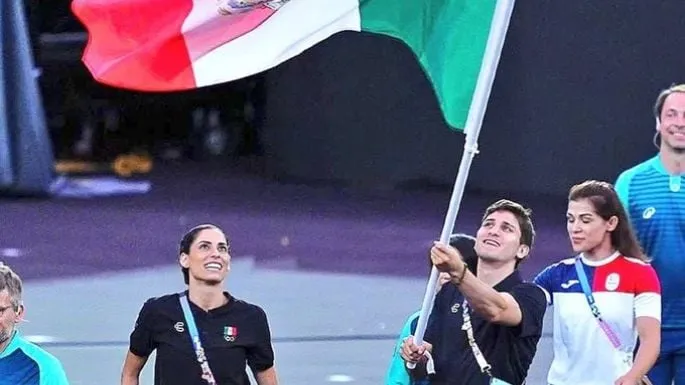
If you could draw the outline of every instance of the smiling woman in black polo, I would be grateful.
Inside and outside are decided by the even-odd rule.
[[[179,261],[188,291],[150,299],[143,305],[130,338],[130,346],[122,373],[122,385],[138,385],[140,373],[150,354],[156,349],[155,385],[250,385],[245,366],[250,367],[259,385],[276,385],[277,381],[269,325],[264,311],[258,306],[236,299],[222,289],[230,266],[229,244],[224,234],[218,227],[211,225],[201,225],[190,230],[183,238],[180,244]]]

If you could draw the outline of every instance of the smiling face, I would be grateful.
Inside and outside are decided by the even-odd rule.
[[[214,285],[222,283],[226,277],[230,268],[230,258],[228,242],[222,231],[217,228],[209,228],[201,230],[197,233],[194,240],[191,244],[187,253],[181,253],[179,260],[180,265],[188,271],[189,282],[202,282]]]
[[[529,251],[529,247],[521,243],[521,229],[518,219],[512,212],[505,210],[499,210],[493,212],[482,221],[481,225],[476,234],[476,242],[475,246],[476,252],[480,259],[489,262],[507,263],[508,262],[515,263],[517,259],[522,259],[526,257]]]
[[[661,144],[662,148],[678,152],[685,152],[685,92],[673,92],[664,99],[663,105],[661,110],[658,131],[661,137]]]
[[[7,289],[0,291],[0,353],[9,342],[9,340],[12,336],[17,324],[20,320],[21,316],[21,307],[16,305],[12,299]]]
[[[18,323],[21,322],[23,315],[23,305],[21,304],[22,290],[22,282],[18,275],[12,271],[9,267],[0,262],[0,354],[9,343]]]

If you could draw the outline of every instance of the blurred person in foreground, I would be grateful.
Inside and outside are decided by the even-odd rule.
[[[69,385],[68,379],[62,366],[56,357],[34,344],[28,341],[21,336],[17,328],[18,324],[23,321],[24,311],[24,305],[22,301],[22,282],[19,276],[8,266],[0,261],[0,384],[25,385]]]
[[[416,368],[410,371],[412,376],[420,378],[430,366],[425,365],[434,360],[434,374],[430,375],[430,385],[475,385],[498,384],[520,385],[524,383],[542,333],[546,301],[543,290],[535,284],[523,281],[518,269],[519,264],[529,255],[535,236],[530,210],[517,203],[503,199],[492,204],[486,209],[476,235],[475,250],[478,257],[474,274],[458,249],[436,242],[431,251],[431,259],[437,270],[450,274],[450,282],[444,285],[436,297],[425,335],[425,341],[420,347],[415,344],[412,336],[406,338],[402,347],[402,356],[405,361],[417,364]]]
[[[130,347],[125,359],[121,381],[122,385],[138,385],[140,373],[151,353],[156,350],[154,385],[250,385],[246,369],[251,368],[258,385],[278,385],[269,326],[265,312],[259,306],[237,299],[223,289],[230,266],[230,244],[222,230],[214,225],[208,224],[194,227],[185,234],[180,242],[179,261],[187,291],[149,299],[143,305],[130,338]]]

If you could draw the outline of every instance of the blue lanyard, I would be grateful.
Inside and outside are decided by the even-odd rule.
[[[193,343],[196,350],[202,348],[197,327],[194,318],[192,314],[187,296],[184,293],[180,295],[180,301],[187,327]]]
[[[612,344],[617,349],[621,350],[621,342],[619,338],[607,323],[602,319],[600,312],[593,295],[588,280],[587,276],[582,265],[580,257],[575,258],[575,267],[580,283],[588,304],[593,315],[597,321],[600,327],[604,332]]]
[[[202,346],[197,327],[191,311],[188,299],[185,293],[180,293],[179,299],[184,315],[184,316],[195,352],[202,371],[202,377],[209,385],[216,385],[217,383],[210,368]]]

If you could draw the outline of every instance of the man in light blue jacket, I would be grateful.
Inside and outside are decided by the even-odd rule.
[[[59,360],[46,351],[23,338],[17,330],[17,325],[22,319],[24,310],[21,298],[22,292],[22,282],[18,275],[0,261],[0,384],[42,385],[68,385],[67,377]]]

